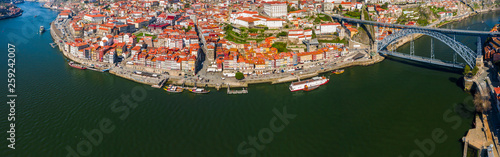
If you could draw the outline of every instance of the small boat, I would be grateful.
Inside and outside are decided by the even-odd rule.
[[[311,91],[316,89],[320,86],[314,86],[308,87],[310,86],[305,85],[303,90],[306,91]]]
[[[203,88],[198,88],[194,87],[193,89],[187,89],[191,92],[201,94],[209,93],[210,91],[211,90],[206,90]]]
[[[83,70],[87,69],[87,68],[81,65],[77,64],[75,64],[75,63],[71,61],[71,62],[68,63],[68,65],[74,68],[80,69]]]
[[[40,34],[44,32],[45,31],[44,26],[40,26],[40,31],[39,29],[40,33]]]
[[[175,86],[171,84],[170,86],[169,84],[168,89],[166,86],[164,89],[165,91],[175,93],[179,93],[183,92],[184,88],[180,86]]]
[[[340,74],[344,73],[345,70],[343,69],[339,69],[341,70],[335,70],[331,72],[335,74]]]

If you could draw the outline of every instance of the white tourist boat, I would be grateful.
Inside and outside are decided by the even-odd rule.
[[[290,91],[294,92],[295,91],[305,90],[308,91],[308,88],[314,88],[314,89],[329,82],[329,79],[323,76],[321,77],[314,77],[311,79],[306,80],[297,82],[292,82],[289,87]]]

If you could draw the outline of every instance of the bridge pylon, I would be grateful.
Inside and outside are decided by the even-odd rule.
[[[379,42],[376,41],[372,42],[371,47],[371,51],[370,49],[371,53],[376,53],[374,54],[378,53],[378,43]]]
[[[415,50],[414,45],[414,37],[415,36],[411,35],[410,48],[410,55],[413,56],[415,55],[415,51],[414,48]]]
[[[483,67],[484,66],[483,63],[484,63],[483,60],[483,56],[482,55],[478,55],[476,58],[476,62],[475,66],[479,68]],[[475,67],[470,67],[473,68]]]
[[[434,59],[435,58],[434,53],[434,47],[433,38],[431,38],[431,59]]]

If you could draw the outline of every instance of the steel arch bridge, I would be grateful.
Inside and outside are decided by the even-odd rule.
[[[468,47],[460,42],[457,41],[449,36],[439,32],[430,30],[420,29],[403,29],[393,33],[377,43],[377,51],[380,53],[387,54],[388,52],[383,50],[387,48],[387,46],[401,38],[404,37],[415,34],[423,34],[439,40],[447,45],[455,51],[459,56],[463,58],[470,67],[474,67],[476,61],[477,53],[472,50]],[[411,53],[409,58],[408,56],[407,59],[417,60],[426,62],[424,61],[427,60],[422,57],[422,59],[416,59],[415,57],[411,57]],[[431,53],[431,59],[427,62],[432,62],[433,58],[433,49]]]

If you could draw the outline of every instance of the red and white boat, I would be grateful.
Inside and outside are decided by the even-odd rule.
[[[67,63],[70,64],[68,65],[74,68],[85,70],[87,68],[81,65],[77,64],[75,64],[75,63],[71,61],[72,62]]]
[[[290,91],[294,92],[295,91],[305,90],[308,91],[313,90],[319,87],[320,86],[325,84],[329,82],[329,79],[323,76],[321,77],[314,77],[311,79],[306,80],[297,82],[292,82],[290,86],[289,87]]]

